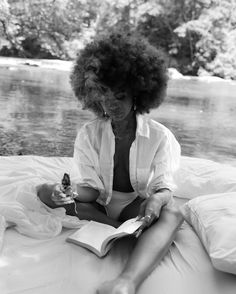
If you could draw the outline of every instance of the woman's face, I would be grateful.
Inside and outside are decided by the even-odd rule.
[[[121,121],[125,119],[133,108],[133,100],[130,94],[124,91],[109,91],[109,94],[105,96],[107,97],[101,103],[103,109],[106,113],[111,119],[113,121]]]

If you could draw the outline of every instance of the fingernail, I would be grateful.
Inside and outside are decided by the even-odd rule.
[[[140,231],[139,229],[135,235],[136,239],[137,238],[141,235],[142,231],[141,228]]]

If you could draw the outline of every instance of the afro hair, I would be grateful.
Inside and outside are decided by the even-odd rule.
[[[118,87],[127,92],[128,90],[135,102],[137,114],[147,113],[152,109],[156,108],[163,102],[166,92],[168,78],[164,55],[161,51],[151,45],[144,39],[129,35],[122,35],[118,33],[113,33],[108,36],[95,40],[87,45],[77,56],[70,78],[73,91],[75,95],[82,104],[85,109],[89,109],[95,113],[98,117],[103,117],[103,111],[101,107],[100,101],[106,98],[107,89],[112,90]]]

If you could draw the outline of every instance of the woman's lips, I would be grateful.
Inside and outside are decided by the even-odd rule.
[[[110,116],[122,116],[123,113],[120,109],[116,108],[109,108],[108,107],[107,112]]]

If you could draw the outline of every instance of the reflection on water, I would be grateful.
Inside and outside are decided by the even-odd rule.
[[[69,83],[69,72],[58,71],[51,69],[41,69],[32,67],[23,66],[16,68],[0,68],[0,155],[30,154],[48,156],[73,156],[73,144],[77,131],[83,123],[94,117],[92,114],[81,109],[73,95]],[[151,112],[150,116],[164,124],[174,132],[182,147],[182,154],[186,155],[211,159],[221,162],[226,162],[236,166],[236,97],[224,95],[218,98],[207,97],[205,90],[201,98],[193,98],[189,97],[179,98],[169,96],[159,109]]]

